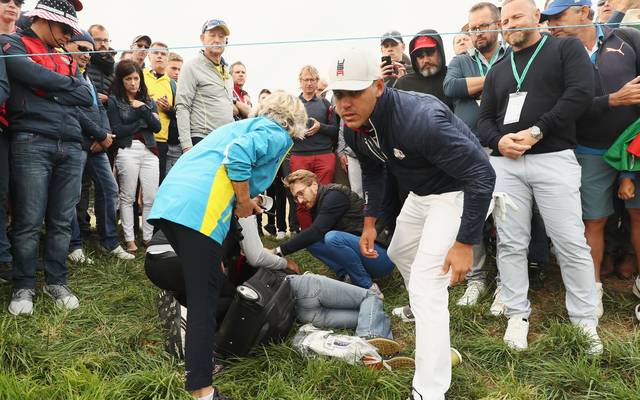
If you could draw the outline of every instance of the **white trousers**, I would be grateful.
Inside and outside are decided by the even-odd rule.
[[[420,196],[410,193],[397,220],[396,229],[388,250],[388,255],[402,274],[409,292],[411,310],[415,316],[416,332],[416,347],[415,354],[416,368],[413,380],[413,394],[416,399],[427,400],[441,400],[449,388],[451,381],[451,364],[448,303],[448,286],[451,274],[443,274],[442,269],[446,255],[456,239],[462,214],[463,192],[452,192],[438,195]]]
[[[119,149],[116,157],[115,164],[118,172],[119,190],[120,216],[124,233],[125,241],[135,241],[134,222],[133,204],[137,201],[136,194],[137,185],[139,180],[141,186],[143,207],[142,208],[142,228],[144,241],[151,240],[153,233],[153,226],[147,222],[147,217],[151,209],[159,184],[159,159],[141,141],[133,140],[131,147]]]

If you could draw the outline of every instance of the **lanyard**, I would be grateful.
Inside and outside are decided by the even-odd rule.
[[[478,66],[479,71],[482,77],[485,77],[489,72],[499,55],[501,48],[498,46],[494,54],[488,64],[486,72],[484,71],[483,64],[480,60],[480,56],[478,55],[481,53],[476,54],[476,62]]]
[[[529,60],[524,69],[521,76],[518,74],[516,66],[514,59],[514,52],[511,52],[511,62],[513,74],[517,84],[517,88],[516,92],[519,92],[529,69],[533,61],[536,57],[549,36],[544,35],[542,39],[538,45],[535,51]]]

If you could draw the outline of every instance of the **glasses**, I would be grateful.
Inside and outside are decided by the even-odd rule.
[[[149,45],[138,43],[137,43],[133,45],[133,48],[138,49],[143,49],[147,50],[151,47]]]
[[[108,39],[94,38],[95,43],[99,43],[110,44],[112,40]]]
[[[24,3],[24,0],[0,0],[0,3],[3,4],[8,4],[12,2],[18,7],[20,8]]]
[[[473,27],[469,27],[468,32],[472,34],[477,34],[481,31],[485,31],[489,30],[492,26],[496,24],[497,21],[491,21],[493,22],[481,24],[477,26]]]
[[[79,45],[77,46],[79,51],[84,53],[88,53],[94,51],[94,50],[95,49],[84,46]]]
[[[436,52],[437,49],[435,48],[427,48],[423,49],[420,49],[415,52],[415,57],[418,58],[419,58],[426,55],[427,56],[433,56]]]
[[[300,79],[301,82],[306,83],[310,83],[318,81],[318,79],[316,78],[310,78],[306,79]]]
[[[73,35],[74,33],[74,29],[70,26],[65,24],[61,24],[61,28],[63,36],[64,35]]]

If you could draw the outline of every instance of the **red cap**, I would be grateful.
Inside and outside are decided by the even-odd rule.
[[[74,7],[76,11],[82,11],[83,7],[83,5],[80,0],[70,0],[71,3]]]
[[[418,38],[417,38],[415,42],[415,46],[411,52],[412,53],[420,49],[427,48],[435,48],[439,45],[438,44],[436,40],[429,36],[422,36]]]

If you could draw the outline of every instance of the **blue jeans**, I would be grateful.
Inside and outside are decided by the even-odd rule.
[[[36,282],[35,277],[37,265],[40,231],[44,219],[46,230],[44,262],[45,280],[46,284],[66,284],[67,274],[66,260],[71,234],[71,221],[75,214],[75,208],[80,196],[83,152],[80,143],[70,142],[63,142],[32,133],[15,133],[11,142],[12,170],[11,180],[14,191],[13,219],[14,289],[28,288],[34,290]]]
[[[11,247],[7,234],[7,217],[9,194],[10,168],[9,167],[9,149],[10,147],[9,134],[5,132],[6,133],[0,133],[0,262],[12,262]]]
[[[381,337],[392,338],[389,317],[384,313],[382,301],[371,291],[319,275],[310,274],[292,275],[287,277],[291,286],[295,300],[295,306],[297,318],[300,322],[311,323],[318,328],[349,329],[355,329],[356,336],[363,337]]]
[[[391,273],[394,267],[393,263],[389,258],[385,249],[376,243],[375,249],[378,253],[378,257],[374,259],[370,259],[361,255],[359,247],[359,237],[347,232],[335,231],[330,231],[324,235],[324,242],[317,242],[306,248],[310,253],[324,263],[339,276],[349,275],[353,284],[365,288],[369,288],[373,285],[372,277],[375,278],[383,277]]]
[[[94,153],[88,152],[86,161],[87,165],[86,170],[94,184],[95,190],[95,202],[94,206],[96,218],[97,229],[101,245],[106,249],[110,251],[114,249],[119,245],[119,241],[117,229],[116,214],[118,187],[109,162],[106,152]],[[72,221],[72,235],[69,250],[71,252],[82,247],[80,227],[77,218],[74,217]]]

